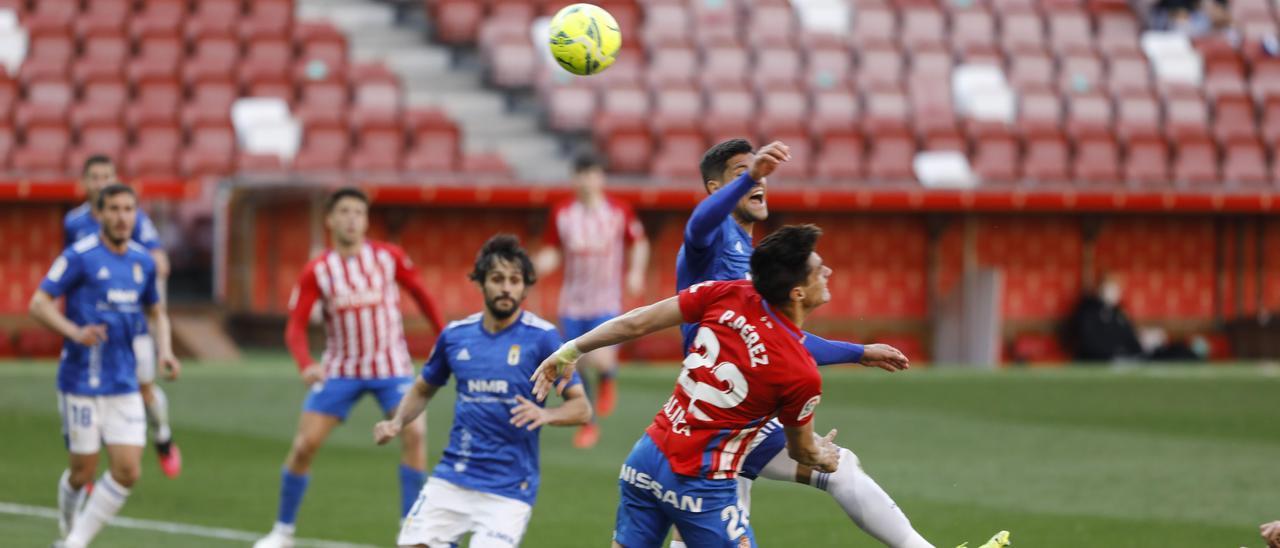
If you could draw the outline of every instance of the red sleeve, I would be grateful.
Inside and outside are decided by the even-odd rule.
[[[639,220],[634,211],[629,205],[623,202],[618,202],[617,207],[622,211],[624,218],[624,243],[629,246],[639,242],[646,241],[646,237],[643,224]]]
[[[393,246],[386,246],[395,260],[395,277],[398,283],[408,291],[437,333],[442,331],[444,323],[435,301],[422,285],[416,267],[403,250]]]
[[[678,294],[678,302],[683,319],[687,323],[698,323],[702,318],[706,309],[724,289],[729,283],[714,281],[708,281],[693,285]]]
[[[812,420],[814,413],[820,401],[821,387],[821,377],[817,371],[816,365],[811,365],[807,359],[804,364],[805,372],[797,379],[786,384],[778,417],[779,421],[785,426],[792,427],[802,426]]]
[[[310,351],[307,332],[311,311],[316,301],[319,297],[319,291],[315,276],[314,261],[305,267],[302,275],[293,290],[289,304],[289,314],[285,332],[285,343],[301,371],[314,363]]]
[[[544,244],[549,247],[562,248],[562,243],[559,229],[558,218],[564,206],[561,204],[557,204],[550,211],[544,234]]]

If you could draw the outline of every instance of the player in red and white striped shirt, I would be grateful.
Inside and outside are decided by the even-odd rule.
[[[416,268],[402,250],[390,244],[365,239],[368,223],[368,198],[358,190],[347,188],[336,191],[326,202],[326,224],[334,245],[306,265],[291,298],[285,339],[306,384],[310,387],[296,435],[283,472],[279,513],[273,532],[254,545],[258,548],[292,547],[294,524],[308,481],[308,470],[315,454],[334,427],[344,420],[353,405],[367,393],[374,395],[385,414],[393,415],[404,392],[414,382],[414,366],[405,342],[399,304],[399,285],[406,289],[438,333],[443,325],[434,301],[419,282]],[[423,441],[425,428],[422,419],[405,427],[400,468],[402,517],[409,511],[425,479],[426,454]],[[326,346],[320,362],[314,362],[309,350],[307,328],[313,307],[320,300],[326,335]]]
[[[642,225],[627,203],[604,195],[605,173],[601,162],[593,154],[579,154],[574,163],[575,198],[554,206],[545,233],[545,246],[534,259],[539,275],[547,275],[558,267],[563,256],[564,273],[559,302],[559,322],[563,336],[568,339],[577,337],[618,315],[621,310],[624,281],[624,256],[629,249],[625,282],[628,292],[634,295],[642,291],[649,253],[649,246]],[[617,365],[617,350],[608,346],[583,357],[584,363],[599,372],[599,384],[594,403],[597,417],[606,417],[612,412],[615,400],[613,378]],[[594,421],[580,428],[573,441],[580,448],[592,447],[599,438],[598,428]],[[589,383],[586,369],[581,373],[584,384]]]

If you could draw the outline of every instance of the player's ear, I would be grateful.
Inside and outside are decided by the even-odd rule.
[[[705,179],[704,182],[704,186],[708,194],[711,194],[715,192],[723,186],[721,182],[713,179]]]
[[[792,302],[800,303],[804,302],[806,294],[804,288],[800,286],[796,286],[791,289],[789,296]]]

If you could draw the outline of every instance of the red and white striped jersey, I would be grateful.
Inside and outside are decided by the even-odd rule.
[[[306,325],[316,300],[320,301],[326,336],[325,350],[321,359],[327,377],[371,379],[414,376],[414,366],[405,342],[398,283],[406,286],[439,332],[440,319],[434,304],[422,288],[415,268],[404,252],[396,246],[368,240],[356,254],[345,258],[332,249],[327,250],[306,265],[290,299],[290,317],[286,340],[300,368],[304,369],[313,363],[306,342]]]
[[[559,302],[559,312],[562,317],[590,318],[621,312],[624,258],[626,247],[646,239],[643,227],[628,204],[612,198],[605,198],[597,207],[588,207],[576,199],[562,203],[553,208],[546,233],[546,244],[562,250],[564,259],[563,282]]]
[[[710,281],[694,285],[678,294],[679,305],[684,321],[699,325],[673,393],[646,431],[667,458],[674,473],[714,479],[735,478],[761,429],[775,416],[786,427],[799,427],[811,421],[820,399],[822,381],[815,361],[802,344],[803,333],[783,315],[774,312],[748,281]]]

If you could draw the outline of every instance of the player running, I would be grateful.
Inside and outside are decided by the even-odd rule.
[[[605,175],[603,166],[595,155],[581,154],[574,161],[574,184],[577,197],[553,207],[546,231],[546,245],[534,258],[539,275],[544,276],[557,269],[563,256],[565,270],[563,286],[559,298],[559,323],[566,338],[574,338],[616,316],[621,311],[622,297],[624,252],[629,246],[625,283],[628,293],[635,295],[642,293],[649,254],[649,245],[642,225],[628,204],[604,194]],[[607,346],[581,358],[585,365],[599,373],[599,380],[595,402],[596,413],[602,418],[612,413],[616,399],[614,377],[618,362],[616,348]],[[575,436],[574,443],[579,449],[595,446],[599,436],[598,427],[594,421],[582,427]],[[589,375],[583,374],[585,384]]]
[[[292,547],[296,517],[309,481],[309,470],[314,456],[333,429],[346,418],[352,406],[366,394],[373,394],[385,414],[389,417],[413,382],[413,365],[404,339],[398,285],[405,287],[438,333],[442,324],[436,305],[419,281],[418,271],[403,251],[394,245],[367,239],[369,199],[355,188],[343,188],[333,193],[325,203],[326,225],[334,246],[306,264],[291,298],[285,340],[311,393],[306,398],[296,434],[282,473],[277,521],[271,533],[254,544],[258,548]],[[424,482],[426,462],[423,420],[405,426],[399,471],[402,517],[407,513]],[[307,327],[315,301],[321,301],[327,342],[320,362],[314,362],[308,346]]]
[[[141,473],[141,455],[146,443],[146,419],[137,376],[138,364],[134,342],[151,320],[160,362],[172,380],[177,378],[181,365],[172,352],[169,320],[158,287],[157,267],[147,249],[132,240],[138,215],[136,194],[126,185],[113,184],[96,188],[94,202],[99,230],[68,247],[55,261],[29,303],[31,317],[65,337],[57,379],[58,401],[70,466],[61,476],[58,492],[59,524],[62,539],[54,545],[75,548],[85,547],[124,504]],[[100,449],[105,443],[110,468],[96,483],[91,495],[81,508],[86,486],[95,476]],[[59,311],[55,299],[65,296],[65,315]]]
[[[519,545],[532,510],[539,484],[539,433],[542,425],[573,426],[588,423],[593,412],[576,374],[562,388],[564,404],[548,409],[533,401],[531,373],[561,345],[555,326],[521,307],[536,278],[532,263],[513,235],[491,237],[478,254],[470,279],[478,284],[486,305],[482,312],[449,324],[438,338],[428,362],[390,420],[378,422],[373,429],[376,444],[385,444],[418,418],[436,393],[454,375],[458,392],[450,440],[441,459],[402,526],[397,543],[402,546],[454,547],[466,533],[473,533],[469,546],[476,548],[513,547]]]
[[[621,497],[617,512],[613,547],[658,548],[673,524],[693,547],[755,547],[754,536],[735,481],[749,448],[772,417],[782,422],[789,453],[796,462],[829,473],[843,466],[840,449],[833,444],[835,430],[820,438],[813,433],[813,417],[820,400],[822,380],[815,362],[803,345],[802,325],[809,314],[831,298],[826,284],[831,272],[814,249],[821,230],[812,225],[784,227],[765,238],[750,259],[754,280],[704,282],[681,291],[679,295],[625,314],[565,344],[538,369],[536,395],[547,393],[551,382],[571,372],[579,355],[600,347],[625,342],[684,322],[697,325],[696,334],[673,393],[629,455],[619,477]]]
[[[154,431],[154,443],[162,472],[169,478],[176,478],[181,472],[182,458],[178,446],[173,442],[169,419],[169,408],[167,396],[161,387],[155,383],[156,369],[156,351],[154,341],[144,323],[133,342],[137,365],[137,378],[149,425]],[[81,240],[100,232],[100,224],[93,207],[101,190],[107,186],[118,182],[116,171],[111,159],[104,155],[94,155],[86,159],[82,170],[81,181],[86,194],[86,202],[70,211],[64,218],[64,249]],[[170,267],[168,258],[154,224],[141,208],[136,208],[136,220],[131,236],[132,240],[144,247],[155,263],[157,280],[157,291],[161,300],[165,300]]]
[[[677,257],[678,291],[708,280],[748,280],[752,276],[753,224],[767,220],[767,176],[790,157],[788,146],[780,142],[773,142],[754,153],[751,144],[743,139],[733,139],[715,145],[704,154],[700,167],[708,197],[696,207],[686,226],[683,244]],[[848,449],[840,448],[842,465],[835,473],[823,473],[796,461],[782,451],[788,440],[783,434],[781,424],[775,421],[765,425],[762,434],[749,449],[739,477],[745,506],[749,507],[751,482],[759,476],[810,485],[828,492],[858,527],[886,545],[899,548],[920,548],[932,546],[914,529],[909,520],[888,494],[861,468],[858,456]],[[850,363],[879,367],[891,372],[908,368],[910,362],[898,349],[882,344],[862,345],[840,341],[830,341],[806,332],[802,343],[819,365]],[[698,327],[694,323],[682,326],[686,349],[691,342]],[[678,533],[670,548],[685,548]]]

